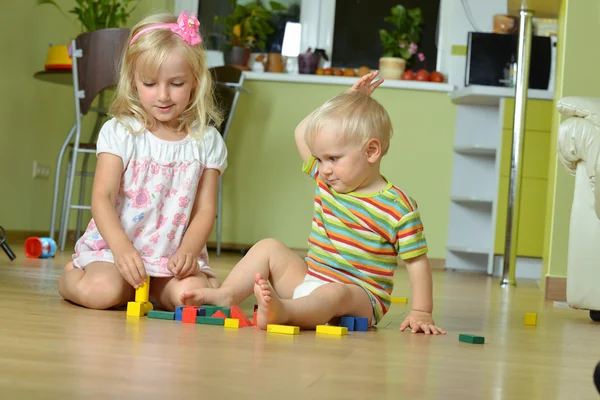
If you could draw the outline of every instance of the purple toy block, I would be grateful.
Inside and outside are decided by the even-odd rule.
[[[200,309],[197,309],[197,316],[206,316],[206,309],[202,308],[198,308]]]
[[[339,326],[346,327],[348,328],[348,331],[354,331],[355,329],[355,317],[347,316],[341,318]]]
[[[368,320],[367,318],[359,317],[354,317],[355,323],[354,331],[367,331],[369,327],[368,324]]]

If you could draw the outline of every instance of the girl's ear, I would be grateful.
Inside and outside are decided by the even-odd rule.
[[[371,163],[377,162],[381,158],[382,154],[382,148],[381,143],[378,139],[372,138],[366,144],[365,149],[368,161]]]

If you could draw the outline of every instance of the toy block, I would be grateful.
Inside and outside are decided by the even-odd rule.
[[[149,300],[149,296],[150,278],[148,275],[146,279],[144,282],[140,287],[135,290],[135,302],[143,303],[144,302],[148,302]]]
[[[159,319],[170,320],[174,320],[175,318],[175,313],[173,312],[160,311],[150,310],[148,313],[148,318]]]
[[[153,310],[153,306],[152,303],[148,302],[128,302],[126,315],[140,317],[145,315],[151,310]]]
[[[213,314],[212,315],[211,317],[214,318],[221,318],[225,319],[228,318],[227,315],[221,310],[219,310]]]
[[[468,334],[459,334],[459,341],[472,344],[484,344],[485,340],[485,338],[481,336],[477,336]]]
[[[537,322],[537,313],[526,313],[525,316],[524,321],[525,325],[532,326],[536,326]]]
[[[182,314],[182,322],[185,323],[195,323],[196,321],[197,311],[197,307],[190,306],[184,308]]]
[[[296,326],[279,325],[275,324],[268,324],[267,327],[267,332],[272,333],[286,334],[291,335],[295,335],[299,334],[300,327]]]
[[[253,312],[257,312],[258,310],[258,306],[256,303],[254,306]]]
[[[196,316],[206,316],[206,310],[202,308],[199,308],[198,307]]]
[[[354,317],[344,316],[346,317],[341,317],[340,324],[339,326],[345,327],[349,330],[347,331],[354,331],[355,329],[355,319]]]
[[[408,302],[408,298],[402,297],[391,297],[391,302],[394,303],[403,304],[407,304]]]
[[[219,307],[210,305],[203,305],[201,308],[206,310],[205,313],[206,316],[210,316],[212,315],[219,310]]]
[[[240,320],[238,319],[230,318],[226,318],[224,321],[224,327],[227,328],[231,328],[238,329],[240,326]]]
[[[337,326],[317,325],[316,328],[316,332],[318,333],[334,335],[340,336],[345,335],[347,335],[348,331],[348,327]]]
[[[176,306],[175,309],[175,320],[177,321],[181,321],[182,319],[182,315],[183,309],[187,306]]]
[[[256,310],[253,314],[253,326],[257,326],[257,313]]]
[[[221,311],[227,318],[231,317],[231,308],[227,307],[223,307],[217,306],[218,311]]]
[[[359,317],[354,317],[355,323],[354,330],[357,331],[368,331],[369,326],[368,319],[369,318]]]
[[[240,327],[245,327],[252,326],[254,325],[242,311],[239,307],[239,306],[236,305],[231,308],[231,318],[239,319]]]
[[[203,316],[197,316],[195,319],[196,324],[215,325],[225,326],[224,325],[225,318],[215,318]]]

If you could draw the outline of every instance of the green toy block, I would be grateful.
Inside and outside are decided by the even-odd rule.
[[[200,309],[205,309],[206,311],[206,316],[210,316],[216,312],[221,308],[217,306],[208,305],[204,305],[200,307],[202,308]]]
[[[173,320],[175,319],[175,313],[173,312],[150,310],[148,313],[147,317],[150,318],[156,319]]]
[[[459,341],[472,344],[484,344],[485,338],[482,336],[478,336],[467,334],[459,334]]]
[[[196,319],[196,324],[218,325],[223,326],[224,326],[224,323],[225,319],[223,318],[216,318],[201,316],[197,316]]]

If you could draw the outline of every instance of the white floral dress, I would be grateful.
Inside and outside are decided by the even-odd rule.
[[[113,118],[105,123],[100,132],[97,144],[97,154],[110,153],[122,158],[124,168],[115,207],[122,227],[143,260],[148,275],[158,277],[173,276],[167,268],[168,259],[177,251],[187,227],[198,188],[200,177],[205,169],[217,169],[221,174],[227,166],[227,149],[221,136],[215,128],[209,127],[202,135],[197,132],[179,141],[168,141],[160,139],[147,130],[138,135],[131,134],[122,123]],[[113,255],[92,218],[85,232],[75,245],[74,266],[83,269],[90,263],[100,261],[114,263]],[[198,259],[200,270],[214,277],[208,264],[206,245]]]

